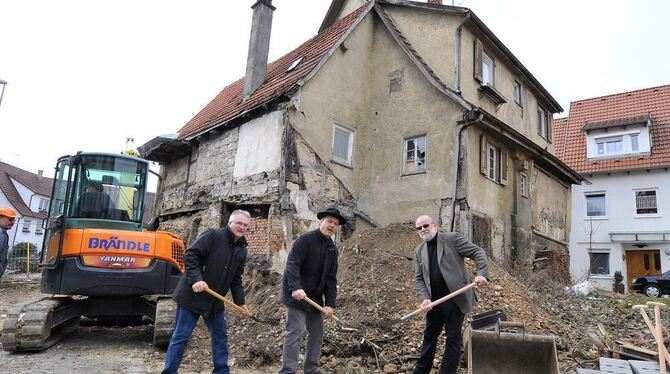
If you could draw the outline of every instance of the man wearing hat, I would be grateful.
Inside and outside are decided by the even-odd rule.
[[[0,279],[5,271],[7,264],[7,258],[9,242],[9,237],[7,231],[11,229],[14,224],[16,217],[16,213],[13,209],[9,208],[0,208]]]
[[[279,374],[296,373],[298,362],[300,339],[306,328],[308,333],[305,350],[304,367],[304,374],[317,373],[323,340],[323,319],[333,317],[336,302],[337,270],[338,266],[337,259],[338,251],[331,237],[335,234],[338,225],[343,225],[346,221],[337,208],[329,208],[316,214],[320,222],[318,229],[304,233],[294,243],[287,260],[282,282],[281,301],[287,308],[287,316],[281,368]],[[305,301],[306,296],[325,308],[324,315]]]

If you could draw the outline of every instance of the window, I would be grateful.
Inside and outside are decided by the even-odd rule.
[[[593,249],[590,253],[590,275],[610,275],[609,256],[609,250]]]
[[[631,151],[634,152],[638,152],[639,150],[638,134],[632,134],[634,135],[630,135],[631,147]]]
[[[481,135],[480,154],[480,172],[487,178],[502,185],[507,185],[508,183],[507,171],[508,167],[508,152],[496,143],[489,141],[485,135]]]
[[[48,210],[49,200],[44,198],[40,198],[40,200],[38,210],[40,212],[45,212]]]
[[[522,173],[520,173],[520,182],[519,180],[520,188],[520,192],[523,197],[528,197],[528,182],[526,174]]]
[[[39,235],[43,234],[43,229],[41,224],[36,224],[35,234]]]
[[[623,152],[623,141],[622,137],[610,137],[608,138],[604,138],[596,140],[597,152],[598,156],[604,156],[608,155],[619,154]]]
[[[656,190],[645,190],[641,191],[635,191],[636,210],[636,214],[657,214],[658,212],[657,205]]]
[[[343,127],[334,124],[333,132],[332,153],[332,160],[334,161],[351,167],[352,150],[353,146],[353,132]]]
[[[543,138],[549,141],[550,139],[550,134],[549,123],[547,113],[543,108],[539,107],[537,108],[538,118],[538,134]]]
[[[522,86],[520,82],[516,80],[515,80],[514,84],[513,93],[513,98],[516,103],[520,105],[521,105],[522,101]]]
[[[499,150],[493,145],[489,144],[487,152],[487,174],[488,178],[498,182],[498,171],[499,169],[498,164]]]
[[[482,84],[494,86],[494,60],[485,52],[483,52],[482,57]]]
[[[30,230],[31,220],[26,218],[23,223],[22,230],[22,232],[30,232]]]
[[[586,195],[586,211],[588,217],[601,216],[606,216],[606,201],[604,192],[599,194],[594,194]]]
[[[417,137],[405,139],[404,152],[404,173],[414,173],[426,171],[426,135]]]

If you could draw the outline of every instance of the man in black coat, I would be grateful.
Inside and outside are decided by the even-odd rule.
[[[302,235],[295,241],[288,257],[282,283],[281,301],[287,308],[287,317],[282,359],[282,366],[279,373],[296,373],[298,362],[300,339],[306,328],[308,333],[305,351],[304,368],[304,374],[310,374],[317,373],[323,340],[323,321],[324,315],[305,301],[306,296],[325,308],[325,318],[331,318],[334,314],[334,310],[336,306],[337,266],[337,249],[331,238],[335,233],[338,225],[342,225],[346,221],[337,209],[329,208],[318,213],[317,217],[320,221],[319,229],[308,232]]]
[[[220,229],[209,229],[202,233],[188,249],[184,255],[185,270],[172,296],[178,305],[175,322],[175,328],[168,347],[165,366],[163,373],[177,373],[188,340],[200,316],[204,319],[210,332],[212,349],[213,373],[229,373],[228,360],[227,323],[224,314],[224,304],[205,292],[208,287],[224,296],[230,289],[234,303],[246,310],[242,279],[247,253],[247,244],[244,236],[250,224],[250,214],[242,210],[234,210],[231,215],[227,227]]]

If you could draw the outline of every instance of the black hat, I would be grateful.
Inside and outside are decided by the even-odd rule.
[[[337,218],[339,222],[339,225],[342,225],[346,223],[346,219],[341,215],[339,210],[334,207],[330,207],[325,210],[317,213],[317,217],[320,221],[323,218],[327,216],[331,216]]]

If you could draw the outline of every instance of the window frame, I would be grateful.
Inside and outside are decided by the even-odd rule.
[[[588,219],[603,219],[607,217],[607,195],[605,191],[593,191],[584,193],[585,205],[584,204],[585,210],[585,214]],[[604,209],[602,215],[589,215],[589,197],[598,197],[602,196],[604,203]]]
[[[334,123],[333,127],[331,143],[331,161],[344,166],[351,167],[353,163],[353,147],[354,141],[355,131],[349,128],[345,127],[338,123]],[[337,155],[335,153],[335,147],[336,131],[348,134],[347,159],[342,159]]]
[[[495,87],[495,66],[496,68],[495,60],[490,53],[489,54],[484,48],[482,51],[482,79],[481,84],[490,86]],[[486,76],[486,72],[487,60],[490,61],[490,78],[487,82]]]
[[[513,85],[513,101],[520,106],[523,106],[522,103],[523,87],[520,81],[516,79],[515,78]]]
[[[403,142],[402,175],[408,175],[425,173],[427,170],[427,157],[428,151],[427,134],[422,134],[420,135],[412,136],[403,138]],[[414,140],[415,142],[414,154],[415,162],[418,159],[416,143],[416,140],[423,138],[424,140],[424,151],[423,164],[421,169],[416,168],[414,171],[408,171],[407,166],[408,161],[407,155],[409,151],[408,148],[408,142]]]
[[[526,174],[524,173],[519,173],[520,175],[519,179],[520,189],[520,193],[522,197],[528,198],[529,196],[529,191],[528,178]]]
[[[642,188],[633,190],[634,204],[634,212],[636,217],[658,217],[660,216],[658,188]],[[655,207],[652,209],[655,209],[655,212],[641,213],[638,211],[641,209],[646,209],[644,208],[638,208],[638,198],[637,194],[641,192],[654,192],[654,197]]]
[[[594,248],[588,249],[589,259],[589,276],[612,277],[611,266],[611,250],[604,248]],[[607,255],[607,266],[606,273],[593,273],[593,255]]]
[[[539,104],[537,107],[537,113],[538,125],[537,129],[538,135],[548,142],[552,141],[551,140],[550,124],[549,122],[550,120],[548,115],[548,111],[541,106]]]
[[[500,172],[500,149],[493,144],[487,142],[486,156],[487,154],[486,163],[487,170],[486,177],[489,179],[496,182],[499,182]],[[493,176],[490,174],[493,173]]]

